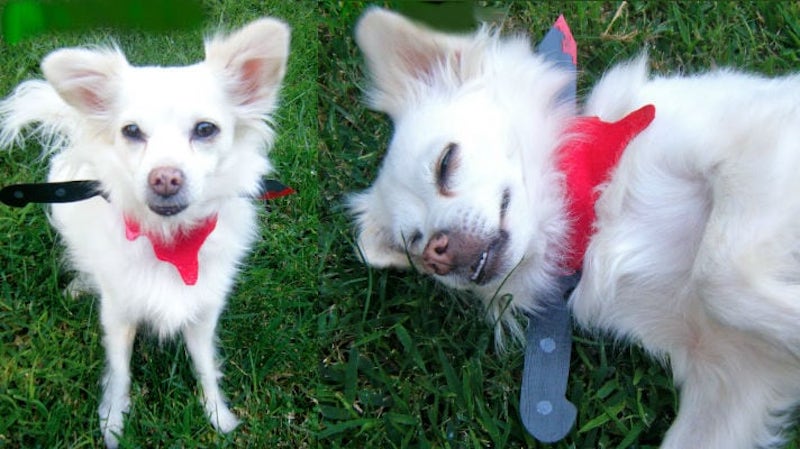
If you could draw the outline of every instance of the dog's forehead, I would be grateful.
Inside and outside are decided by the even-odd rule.
[[[376,182],[385,197],[392,197],[391,202],[421,205],[443,212],[436,202],[441,199],[448,203],[461,196],[476,197],[474,189],[480,192],[494,192],[499,190],[498,185],[509,183],[509,178],[517,178],[515,171],[519,169],[514,148],[514,140],[503,110],[485,98],[477,96],[466,96],[455,101],[430,103],[398,119],[395,124],[395,130]],[[458,150],[450,155],[450,187],[457,190],[452,196],[445,198],[441,195],[437,179],[440,175],[440,165],[445,153],[455,146]]]
[[[133,67],[127,72],[124,80],[125,90],[135,91],[140,95],[152,94],[153,97],[164,97],[189,96],[194,97],[198,96],[215,95],[221,91],[220,84],[210,71],[200,64],[176,67],[159,67],[155,66]]]
[[[193,85],[199,86],[205,84],[212,84],[214,81],[209,70],[204,70],[203,64],[196,64],[185,66],[132,66],[127,73],[126,81],[134,83],[155,84],[166,85],[179,89]]]
[[[199,110],[219,108],[223,100],[223,89],[210,71],[201,65],[194,65],[181,67],[132,67],[125,73],[121,84],[125,86],[120,92],[122,106],[139,107],[151,111],[167,108],[177,112],[184,108]]]
[[[445,151],[452,144],[456,144],[459,149],[458,159],[465,163],[469,161],[479,164],[493,166],[506,160],[513,148],[510,121],[502,107],[493,102],[491,96],[480,91],[439,101],[430,101],[399,117],[395,122],[395,130],[386,157],[385,164],[388,169],[400,171],[400,176],[429,180],[435,173],[436,165]],[[462,165],[462,169],[472,169]]]
[[[409,139],[416,142],[422,142],[443,139],[450,141],[461,139],[470,139],[479,140],[483,136],[491,135],[493,138],[508,131],[507,122],[504,109],[492,97],[491,92],[481,89],[440,98],[433,98],[410,109],[396,121],[396,138]]]

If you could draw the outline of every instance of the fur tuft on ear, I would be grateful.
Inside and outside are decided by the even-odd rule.
[[[403,268],[409,268],[410,265],[407,254],[394,244],[390,236],[390,229],[379,219],[387,215],[380,209],[382,205],[377,202],[373,193],[367,191],[362,193],[352,195],[348,200],[348,208],[356,219],[358,232],[357,239],[357,250],[364,261],[369,265],[380,268],[390,267]]]
[[[112,110],[116,101],[115,92],[117,92],[120,74],[128,65],[124,55],[117,48],[107,49],[91,49],[69,48],[55,51],[47,56],[42,63],[42,70],[45,77],[66,103],[90,117],[105,118]]]
[[[251,115],[260,117],[272,111],[276,103],[278,88],[285,74],[290,42],[290,28],[284,22],[271,18],[262,18],[227,36],[218,35],[206,42],[205,50],[207,63],[221,72],[223,78],[228,84],[229,91],[237,104]]]
[[[369,96],[372,107],[388,114],[396,119],[406,104],[414,98],[415,83],[430,84],[436,81],[437,76],[444,73],[447,67],[455,72],[448,74],[460,80],[467,75],[458,71],[464,67],[462,59],[463,53],[468,50],[471,40],[466,37],[459,37],[437,32],[416,24],[398,14],[376,7],[368,10],[361,18],[356,26],[355,35],[357,43],[364,54],[374,87]]]

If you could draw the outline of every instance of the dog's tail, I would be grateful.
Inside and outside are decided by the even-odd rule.
[[[632,111],[643,105],[637,103],[640,89],[645,83],[649,75],[647,67],[648,56],[646,52],[633,60],[617,65],[607,72],[595,86],[585,105],[584,114],[588,116],[596,116],[606,121],[612,122],[620,119]]]
[[[79,116],[75,110],[64,102],[53,87],[43,80],[29,80],[19,85],[9,97],[0,102],[0,150],[16,145],[20,145],[25,137],[29,136],[38,138],[45,152],[53,152],[64,148],[69,142],[70,138],[78,127]]]

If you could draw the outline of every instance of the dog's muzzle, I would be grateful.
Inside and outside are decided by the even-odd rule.
[[[488,238],[461,232],[440,231],[435,233],[427,243],[422,255],[422,266],[424,271],[441,276],[450,275],[458,276],[471,283],[482,285],[499,275],[503,265],[502,260],[509,238],[508,231],[500,230],[493,236]]]
[[[188,207],[184,186],[186,178],[182,170],[175,167],[159,167],[152,170],[148,176],[148,186],[149,188],[147,198],[148,207],[154,212],[163,216],[171,216],[179,213]]]

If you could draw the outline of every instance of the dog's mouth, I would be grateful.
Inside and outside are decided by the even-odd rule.
[[[477,285],[483,285],[497,275],[500,270],[501,264],[501,258],[509,239],[509,235],[507,231],[501,229],[485,250],[481,252],[477,259],[470,267],[469,280]],[[506,188],[503,192],[501,200],[500,211],[500,218],[502,224],[505,221],[511,197],[510,189]]]
[[[480,256],[476,264],[472,266],[472,272],[469,277],[472,282],[479,283],[485,276],[485,271],[486,263],[489,257],[489,250],[485,250]]]
[[[162,205],[152,204],[153,203],[147,205],[150,209],[150,210],[161,216],[173,216],[181,212],[187,208],[189,204]]]
[[[471,282],[477,285],[482,285],[493,279],[498,275],[502,265],[502,255],[509,239],[508,231],[500,230],[497,236],[493,239],[485,250],[479,254],[477,259],[470,265],[468,277]]]

